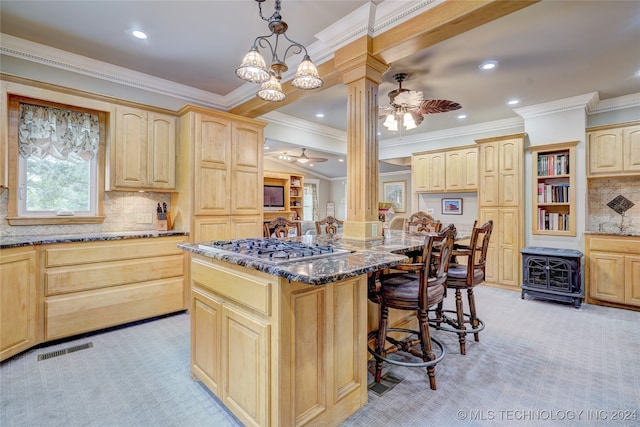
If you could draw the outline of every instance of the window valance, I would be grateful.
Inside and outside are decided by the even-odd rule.
[[[70,157],[86,161],[90,160],[96,155],[100,141],[98,116],[94,114],[38,105],[20,103],[19,138],[19,153],[23,158],[36,157],[43,159],[48,156],[63,160],[67,160]]]

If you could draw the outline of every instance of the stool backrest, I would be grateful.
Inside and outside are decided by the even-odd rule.
[[[410,232],[425,233],[439,233],[442,227],[442,223],[438,220],[435,220],[432,216],[422,211],[419,211],[412,214],[409,218],[407,222],[407,227],[406,231]]]
[[[279,217],[269,222],[264,222],[264,237],[270,237],[274,236],[277,238],[285,238],[290,236],[292,230],[295,230],[295,235],[300,237],[301,231],[300,222],[295,221],[291,221],[283,217]]]
[[[337,219],[332,216],[329,216],[319,221],[315,221],[315,225],[317,234],[320,235],[325,234],[329,235],[333,235],[337,233],[339,225],[342,227],[343,221]]]

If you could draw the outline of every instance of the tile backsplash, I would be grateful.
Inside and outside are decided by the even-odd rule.
[[[593,179],[588,182],[587,203],[587,218],[586,231],[595,231],[616,233],[623,232],[640,232],[640,180],[636,177],[627,177],[623,178],[603,178]],[[608,206],[607,204],[620,195],[631,201],[634,205],[624,213],[624,217]]]
[[[146,231],[156,230],[155,219],[156,208],[158,204],[166,203],[170,213],[170,193],[136,192],[105,192],[104,201],[104,210],[106,218],[102,224],[41,225],[33,226],[10,226],[6,220],[7,215],[9,190],[3,187],[0,191],[0,236],[5,237],[44,235],[59,235],[127,231]],[[148,214],[152,214],[152,223],[137,223],[137,214]]]

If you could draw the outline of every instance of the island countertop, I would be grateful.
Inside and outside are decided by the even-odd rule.
[[[347,239],[340,236],[335,237],[308,235],[290,238],[291,241],[299,241],[309,244],[331,245],[338,249],[346,249],[349,253],[337,254],[320,258],[284,263],[276,265],[270,263],[235,255],[229,252],[221,253],[203,248],[197,243],[180,244],[179,247],[192,253],[274,275],[310,285],[321,285],[395,266],[408,260],[405,253],[422,249],[425,237],[400,231],[391,231],[388,237],[379,240],[365,241]]]
[[[98,241],[119,240],[139,238],[152,238],[172,236],[188,235],[188,232],[178,231],[160,231],[148,230],[146,231],[130,231],[108,232],[77,234],[36,235],[26,236],[14,236],[10,237],[2,236],[0,239],[0,249],[49,244]]]

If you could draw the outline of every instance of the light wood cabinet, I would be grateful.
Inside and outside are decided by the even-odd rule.
[[[500,137],[483,139],[475,141],[479,144],[479,182],[478,186],[479,212],[479,223],[482,224],[489,220],[493,220],[494,228],[490,239],[487,257],[486,281],[505,286],[507,288],[519,288],[521,278],[521,250],[524,244],[524,203],[520,203],[524,193],[523,181],[524,133]]]
[[[110,190],[123,190],[127,191],[136,190],[175,191],[176,185],[175,156],[176,150],[176,126],[177,120],[176,116],[127,107],[117,106],[116,111],[115,136],[112,140],[110,150],[110,167],[111,171],[109,175]]]
[[[172,211],[174,218],[174,230],[190,231],[190,241],[226,239],[238,237],[256,237],[262,235],[262,219],[263,131],[264,123],[221,112],[193,106],[187,106],[180,111],[180,134],[178,170],[179,193],[172,193]]]
[[[640,237],[607,235],[595,235],[585,234],[586,275],[587,302],[603,305],[610,305],[618,307],[631,307],[640,308]]]
[[[575,175],[576,167],[575,154],[578,141],[539,146],[532,146],[528,148],[532,153],[533,186],[532,191],[532,234],[538,234],[568,236],[576,236],[576,227],[575,196],[577,191]]]
[[[446,152],[445,163],[445,190],[452,192],[458,192],[477,191],[478,182],[477,178],[478,172],[478,159],[477,155],[478,151],[477,147],[455,150]]]
[[[587,177],[632,176],[640,175],[640,124],[633,123],[625,125],[605,126],[588,129],[588,145],[587,149],[588,163]]]
[[[0,250],[0,361],[8,358],[38,343],[39,326],[39,300],[37,266],[37,249],[33,246],[25,247],[4,249]]]
[[[192,296],[191,307],[191,373],[219,398],[247,426],[336,425],[363,406],[367,402],[366,297],[366,277],[362,276],[320,286],[306,285],[194,254],[191,263]]]
[[[477,146],[463,147],[453,150],[440,150],[432,152],[416,153],[412,155],[412,185],[413,191],[418,193],[425,192],[435,193],[454,192],[477,192],[477,159],[478,151]]]
[[[184,278],[184,253],[176,246],[185,240],[184,236],[149,239],[136,239],[56,244],[42,246],[41,268],[44,294],[44,341],[56,339],[186,309]]]

